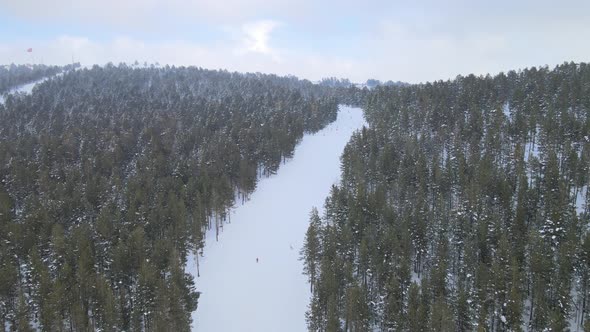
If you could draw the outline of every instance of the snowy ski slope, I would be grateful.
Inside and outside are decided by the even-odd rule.
[[[201,291],[198,308],[193,314],[193,331],[245,332],[284,331],[306,331],[305,313],[309,301],[310,291],[306,276],[302,275],[302,264],[299,260],[299,253],[308,224],[309,213],[313,205],[321,209],[331,187],[340,180],[340,155],[353,132],[365,124],[361,109],[341,106],[337,120],[323,130],[313,135],[306,135],[296,149],[293,159],[282,165],[276,175],[261,180],[250,200],[232,211],[231,224],[226,224],[217,243],[213,232],[207,236],[204,257],[200,257],[200,277],[196,276],[196,267],[194,256],[189,257],[187,269],[195,278],[197,290]]]

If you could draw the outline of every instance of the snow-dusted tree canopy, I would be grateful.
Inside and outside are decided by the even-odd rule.
[[[326,212],[319,222],[313,213],[303,256],[313,288],[313,296],[308,313],[309,330],[346,331],[474,331],[550,331],[581,330],[588,327],[588,300],[590,281],[590,219],[588,186],[590,182],[590,65],[567,63],[553,69],[533,68],[490,77],[466,76],[450,81],[407,86],[377,87],[369,95],[365,111],[369,127],[353,136],[342,157],[342,182],[326,200]]]
[[[206,231],[217,236],[236,200],[245,201],[254,192],[259,177],[274,174],[306,133],[316,133],[336,119],[338,104],[363,105],[368,126],[353,135],[341,158],[341,183],[331,189],[322,214],[314,210],[300,255],[312,294],[306,321],[312,331],[458,331],[579,330],[590,328],[587,305],[590,288],[590,64],[566,63],[555,68],[533,68],[491,76],[460,76],[453,80],[414,85],[373,82],[363,89],[345,79],[328,78],[317,84],[291,77],[216,71],[192,67],[106,65],[87,69],[15,66],[0,69],[0,89],[8,91],[0,105],[0,320],[11,330],[188,330],[199,296],[192,277],[185,270],[187,253],[203,251]],[[29,93],[10,92],[14,87],[46,77]]]
[[[190,328],[190,313],[196,308],[198,296],[192,278],[183,272],[187,251],[202,248],[204,230],[218,228],[235,199],[244,199],[255,189],[258,177],[274,173],[284,159],[289,158],[304,133],[317,131],[337,118],[337,102],[331,90],[295,78],[270,75],[233,73],[192,68],[127,66],[123,64],[71,71],[38,84],[31,94],[9,94],[0,106],[0,318],[3,325],[25,330],[31,325],[48,331],[69,330],[117,330],[184,331]]]

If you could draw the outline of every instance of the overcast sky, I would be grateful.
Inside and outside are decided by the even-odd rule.
[[[253,0],[203,0],[193,1],[169,0],[0,0],[0,64],[40,62],[47,64],[67,64],[73,60],[84,65],[140,61],[151,63],[200,66],[205,68],[295,75],[314,80],[324,77],[343,77],[359,82],[371,78],[396,81],[419,82],[452,78],[459,74],[483,74],[541,65],[551,66],[568,61],[590,61],[590,0],[535,1],[501,0],[488,1],[466,0],[387,1]],[[34,48],[32,53],[25,52],[28,47]]]

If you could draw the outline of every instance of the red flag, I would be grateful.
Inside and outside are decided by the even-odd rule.
[[[27,52],[31,53],[32,52],[32,48],[28,48],[27,51]]]

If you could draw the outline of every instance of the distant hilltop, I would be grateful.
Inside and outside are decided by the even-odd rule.
[[[361,83],[354,83],[347,79],[340,79],[333,77],[324,78],[320,81],[314,83],[316,83],[324,86],[337,87],[349,87],[353,86],[359,88],[366,88],[370,89],[374,88],[378,86],[405,86],[409,85],[409,83],[398,81],[394,82],[394,81],[389,80],[385,82],[381,82],[380,80],[374,79],[369,79],[365,82]]]

